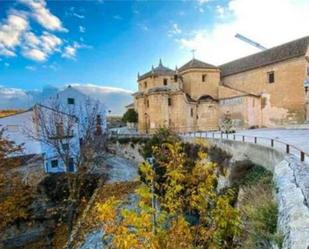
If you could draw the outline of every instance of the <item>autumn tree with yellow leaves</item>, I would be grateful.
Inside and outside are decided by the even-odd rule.
[[[180,142],[162,144],[153,148],[153,155],[157,167],[161,168],[162,175],[160,181],[156,180],[157,175],[153,166],[145,161],[140,167],[140,173],[143,180],[140,186],[136,191],[137,203],[134,208],[125,208],[123,202],[112,197],[108,201],[97,205],[99,217],[102,222],[104,231],[104,240],[108,248],[123,249],[156,249],[205,248],[209,249],[222,248],[233,248],[234,238],[240,234],[240,220],[238,210],[231,205],[234,194],[231,190],[221,194],[217,190],[218,172],[216,164],[209,161],[205,152],[199,150],[198,157],[193,166],[186,165],[188,155],[183,152],[183,146]]]
[[[0,129],[0,232],[4,229],[10,224],[28,218],[30,214],[29,215],[28,205],[32,202],[31,188],[23,183],[20,176],[17,172],[14,172],[14,168],[15,168],[21,164],[20,159],[14,156],[18,154],[22,151],[22,147],[17,145],[13,142],[4,137],[4,129]]]

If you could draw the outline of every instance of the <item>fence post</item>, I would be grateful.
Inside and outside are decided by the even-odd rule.
[[[214,139],[214,133],[213,131],[212,136]]]
[[[226,137],[228,140],[229,136],[228,138],[228,133],[226,133]]]
[[[245,142],[245,136],[243,134],[242,139],[242,141]]]
[[[220,135],[221,139],[223,138],[223,135],[222,131]]]
[[[300,153],[301,158],[301,162],[304,162],[305,160],[305,154],[302,150]]]
[[[254,137],[254,142],[256,145],[257,141],[257,137]]]
[[[234,134],[233,136],[233,140],[236,140],[236,136]]]
[[[271,139],[271,147],[274,147],[274,141],[275,140]]]
[[[288,143],[286,146],[286,153],[289,154],[290,152],[290,147]]]

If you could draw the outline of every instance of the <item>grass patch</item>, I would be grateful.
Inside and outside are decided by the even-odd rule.
[[[278,205],[273,195],[274,186],[272,180],[272,173],[260,166],[253,166],[251,165],[244,176],[234,181],[234,185],[237,185],[239,189],[239,209],[243,226],[242,233],[239,239],[239,248],[246,249],[261,249],[272,248],[273,245],[277,245],[281,249],[283,239],[282,235],[277,232],[278,209]],[[241,164],[238,169],[242,170],[246,167]]]

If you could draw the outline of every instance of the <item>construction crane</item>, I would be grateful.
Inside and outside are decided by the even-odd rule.
[[[257,48],[261,50],[265,50],[268,48],[266,48],[260,44],[242,35],[238,33],[235,36],[235,38],[237,38]]]

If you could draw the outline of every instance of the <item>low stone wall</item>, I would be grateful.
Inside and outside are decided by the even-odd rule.
[[[144,159],[140,153],[139,151],[141,146],[137,143],[131,143],[133,142],[122,144],[118,142],[114,142],[116,143],[110,143],[109,145],[109,149],[114,153],[117,155],[122,157],[135,163],[139,165],[141,163],[145,160]]]
[[[294,155],[287,155],[271,148],[255,144],[246,143],[238,141],[223,140],[215,139],[208,139],[207,141],[212,144],[217,146],[230,153],[235,161],[247,159],[251,160],[255,164],[260,165],[273,172],[273,179],[276,186],[276,195],[278,202],[279,214],[278,227],[284,237],[283,249],[309,249],[309,165],[302,164]],[[193,142],[195,138],[184,138],[184,140]]]

